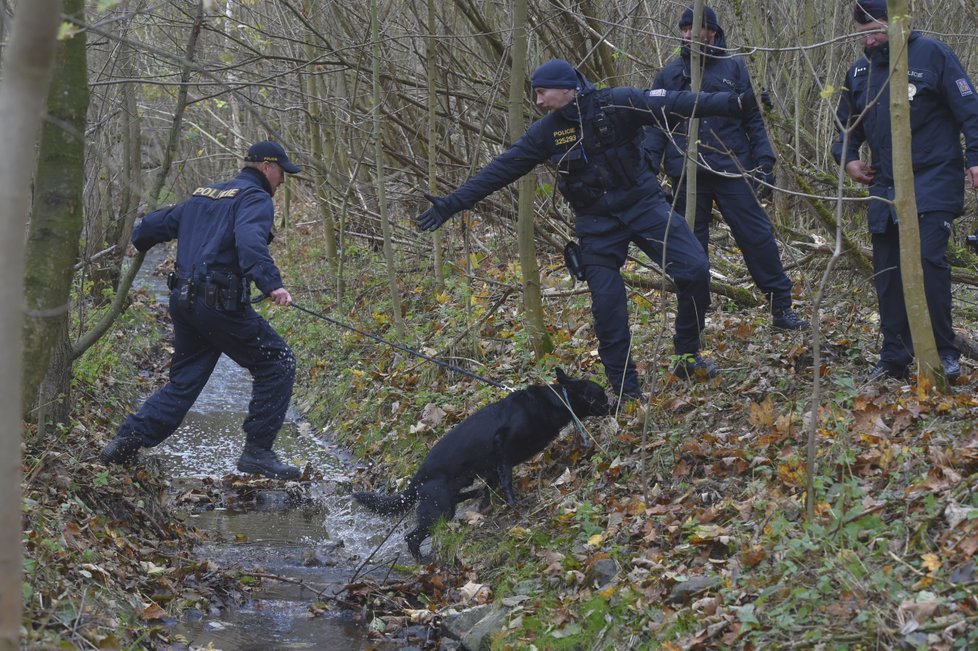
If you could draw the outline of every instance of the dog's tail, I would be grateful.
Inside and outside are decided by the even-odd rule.
[[[404,513],[418,500],[418,491],[413,481],[403,492],[389,495],[366,491],[355,492],[353,496],[355,500],[368,509],[382,515],[398,515]]]

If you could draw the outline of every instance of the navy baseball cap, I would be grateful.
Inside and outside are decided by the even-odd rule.
[[[854,5],[854,20],[860,24],[867,24],[888,18],[886,0],[857,0]]]
[[[250,147],[244,160],[250,162],[274,162],[281,166],[284,171],[291,174],[299,173],[301,168],[291,162],[288,157],[283,147],[274,141],[265,140],[255,143]]]

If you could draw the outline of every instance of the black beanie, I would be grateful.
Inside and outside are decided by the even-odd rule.
[[[720,32],[720,28],[715,11],[708,6],[703,6],[703,25],[709,29]],[[692,26],[694,13],[693,8],[689,7],[683,13],[678,24],[681,30],[684,26]]]
[[[579,85],[579,78],[573,66],[563,59],[553,59],[538,67],[534,72],[531,79],[533,88],[568,89],[576,89]]]
[[[854,7],[854,20],[860,24],[866,24],[887,19],[887,4],[886,0],[856,0]]]

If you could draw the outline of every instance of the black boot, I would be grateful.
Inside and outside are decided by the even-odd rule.
[[[717,364],[712,359],[702,357],[697,353],[692,353],[684,356],[675,367],[673,371],[674,375],[682,379],[697,381],[702,381],[714,377],[718,370]]]
[[[272,479],[293,480],[299,480],[302,474],[299,468],[283,463],[272,450],[258,447],[250,444],[246,445],[237,463],[237,468],[240,472],[261,475]]]
[[[105,464],[117,464],[125,466],[132,465],[138,458],[138,450],[143,446],[137,437],[117,435],[104,447],[99,456],[101,462]]]
[[[889,379],[906,380],[910,378],[910,371],[908,367],[904,366],[903,367],[895,366],[889,363],[881,361],[874,366],[861,380],[862,383],[873,383],[882,380]]]
[[[811,326],[809,322],[802,319],[797,314],[791,307],[783,307],[785,308],[775,309],[772,314],[772,327],[784,330],[809,330]]]

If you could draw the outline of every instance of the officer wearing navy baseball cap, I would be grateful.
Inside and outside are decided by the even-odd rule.
[[[130,465],[137,461],[140,448],[158,445],[176,430],[202,390],[222,353],[249,371],[254,379],[248,417],[243,422],[245,445],[236,467],[240,472],[287,480],[299,480],[303,473],[279,458],[272,448],[291,400],[296,364],[293,351],[269,323],[253,309],[250,298],[252,284],[277,306],[288,306],[293,301],[269,250],[274,219],[273,196],[287,174],[295,174],[301,169],[291,162],[280,144],[266,140],[250,146],[239,174],[231,180],[197,187],[184,202],[149,213],[133,231],[132,242],[140,252],[172,239],[178,240],[175,267],[168,280],[174,339],[169,382],[146,400],[138,412],[128,416],[99,456],[103,463]]]
[[[290,174],[295,174],[299,173],[301,168],[291,162],[282,146],[274,141],[266,140],[253,144],[249,149],[245,161],[257,163],[266,162],[271,162],[276,163],[281,166],[284,171]]]

